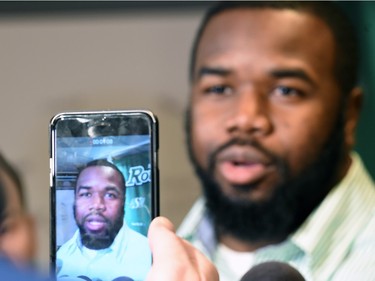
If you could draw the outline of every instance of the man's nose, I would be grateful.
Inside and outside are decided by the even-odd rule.
[[[252,89],[247,89],[238,93],[232,104],[232,108],[229,109],[230,113],[226,123],[226,128],[229,133],[236,134],[250,134],[256,137],[266,136],[271,132],[273,128],[271,120],[271,110],[268,97],[259,93]]]
[[[104,211],[105,209],[105,204],[103,196],[102,196],[98,194],[94,194],[92,197],[90,209],[98,211]]]

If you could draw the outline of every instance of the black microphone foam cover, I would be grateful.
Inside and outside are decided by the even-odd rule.
[[[240,281],[305,281],[304,277],[303,277],[299,271],[290,265],[286,263],[279,262],[273,261],[261,263],[253,267],[242,277]]]

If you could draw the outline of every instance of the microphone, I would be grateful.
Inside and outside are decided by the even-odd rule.
[[[279,262],[273,261],[261,263],[253,267],[248,271],[245,274],[239,281],[306,281],[305,279],[298,270],[286,263]]]

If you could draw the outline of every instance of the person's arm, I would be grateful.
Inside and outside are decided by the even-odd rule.
[[[163,217],[158,217],[153,220],[149,228],[148,237],[153,257],[153,263],[150,271],[147,277],[147,281],[203,281],[218,281],[219,279],[218,272],[212,263],[198,250],[188,242],[177,236],[175,233],[173,225],[169,220]]]

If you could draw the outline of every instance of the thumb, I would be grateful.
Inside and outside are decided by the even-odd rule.
[[[165,252],[167,245],[170,251],[174,251],[169,247],[176,247],[180,250],[181,247],[179,242],[175,241],[177,238],[175,232],[174,226],[170,220],[164,217],[157,217],[151,222],[148,233],[148,237],[151,250],[153,254],[153,263],[155,263],[159,258],[162,259]],[[168,257],[169,255],[172,253],[168,253]]]

